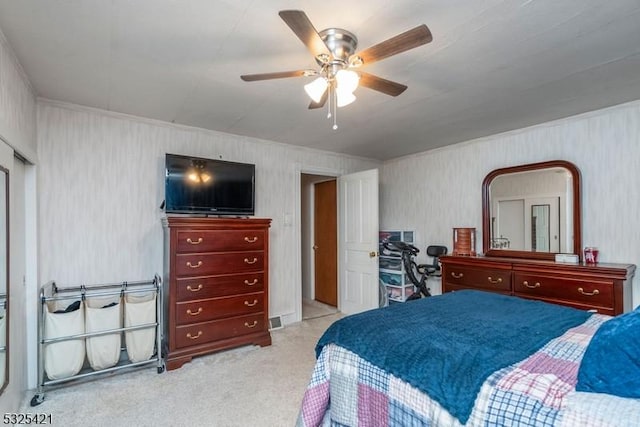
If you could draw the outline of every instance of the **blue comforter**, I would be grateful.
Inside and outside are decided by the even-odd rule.
[[[377,309],[346,317],[334,323],[321,337],[316,347],[317,356],[328,343],[334,343],[355,353],[364,359],[425,392],[464,424],[468,420],[476,397],[483,382],[492,373],[526,358],[552,339],[561,335],[567,330],[584,322],[592,313],[571,308],[485,292],[466,290]]]

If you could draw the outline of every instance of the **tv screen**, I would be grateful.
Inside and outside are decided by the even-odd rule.
[[[165,212],[170,213],[203,213],[215,215],[237,215],[242,216],[254,214],[255,165],[250,164],[171,154],[165,154]]]

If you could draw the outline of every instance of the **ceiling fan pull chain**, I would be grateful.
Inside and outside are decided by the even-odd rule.
[[[333,126],[333,130],[337,130],[338,129],[337,120],[337,98],[335,92],[335,88],[333,91],[333,100],[332,98],[333,104],[333,117],[334,121]]]
[[[327,113],[327,119],[331,118],[332,116],[332,111],[331,113],[332,108],[331,93],[331,86],[328,86],[327,89],[328,92],[327,93],[328,100],[327,105],[328,108]]]

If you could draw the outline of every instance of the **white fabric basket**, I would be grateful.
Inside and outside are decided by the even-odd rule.
[[[120,300],[120,295],[108,298],[87,298],[86,303],[86,332],[90,333],[122,328],[122,316]],[[87,358],[91,367],[95,370],[102,370],[113,366],[117,364],[119,360],[121,351],[121,331],[115,333],[93,337],[87,337],[86,344]],[[115,305],[108,307],[103,306],[115,303]]]
[[[126,327],[152,323],[156,322],[156,292],[148,292],[143,294],[126,294],[124,298],[124,322]],[[156,329],[152,327],[131,331],[125,332],[125,340],[128,357],[131,362],[138,362],[150,359],[154,352],[154,347],[156,335]]]
[[[69,377],[75,375],[81,370],[84,363],[85,355],[85,338],[76,339],[47,344],[44,351],[44,363],[46,373],[49,379],[60,379]],[[49,339],[76,335],[85,333],[85,313],[84,304],[82,301],[78,310],[66,313],[53,313],[59,308],[54,304],[48,303],[45,313],[45,339]]]

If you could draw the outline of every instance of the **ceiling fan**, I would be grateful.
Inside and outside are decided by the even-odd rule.
[[[282,10],[279,15],[311,52],[319,66],[319,70],[312,69],[255,74],[241,75],[241,79],[247,82],[282,78],[318,76],[315,80],[305,86],[305,90],[312,100],[308,108],[314,109],[323,107],[329,98],[329,117],[331,117],[332,102],[334,111],[338,107],[346,106],[355,100],[354,91],[360,85],[396,97],[406,90],[408,86],[361,71],[361,67],[417,47],[432,41],[432,34],[426,25],[421,25],[356,53],[357,39],[353,33],[340,28],[329,28],[318,32],[304,12],[299,10]],[[337,129],[334,113],[334,129]]]

